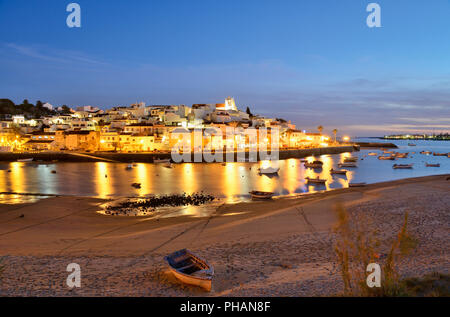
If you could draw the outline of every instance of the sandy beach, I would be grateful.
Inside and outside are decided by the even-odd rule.
[[[45,198],[32,203],[10,205],[0,204],[0,251],[5,267],[0,283],[0,296],[332,296],[342,293],[343,287],[335,259],[333,247],[334,235],[332,229],[336,222],[335,207],[340,202],[354,216],[363,215],[370,218],[383,235],[387,250],[401,227],[405,211],[409,212],[408,228],[418,242],[417,247],[398,264],[402,276],[418,276],[435,271],[448,274],[450,270],[449,226],[450,222],[450,182],[448,174],[373,184],[359,188],[336,189],[328,192],[281,198],[266,202],[251,202],[221,205],[211,216],[202,218],[180,217],[171,218],[147,217],[118,217],[101,215],[97,212],[105,200],[95,198],[62,196]],[[205,258],[214,266],[216,272],[211,293],[206,293],[199,289],[179,284],[167,270],[162,257],[180,248],[188,248]],[[77,263],[81,266],[82,286],[71,290],[66,285],[68,263]]]

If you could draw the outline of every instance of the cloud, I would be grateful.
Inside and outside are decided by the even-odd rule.
[[[7,43],[3,46],[11,53],[19,54],[23,56],[47,62],[68,64],[69,63],[78,63],[102,65],[106,65],[107,63],[94,59],[80,52],[71,50],[67,50],[55,49],[47,47],[39,46],[26,46],[20,45],[13,43]]]

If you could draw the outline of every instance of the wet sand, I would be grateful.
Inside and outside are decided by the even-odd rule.
[[[342,283],[335,264],[332,229],[336,221],[334,210],[336,203],[342,203],[352,214],[369,216],[383,233],[386,241],[393,239],[400,229],[405,211],[409,211],[409,230],[418,240],[418,246],[398,265],[402,276],[418,276],[434,271],[449,274],[450,181],[446,180],[450,175],[440,175],[374,184],[361,188],[339,189],[328,192],[276,199],[268,202],[251,202],[220,206],[211,216],[201,218],[119,217],[102,215],[96,212],[105,200],[92,198],[63,196],[46,198],[33,203],[14,205],[0,204],[0,251],[5,267],[0,284],[0,295],[41,296],[55,295],[62,296],[305,296],[335,295],[342,292]],[[168,253],[185,247],[207,259],[216,268],[213,289],[209,294],[195,288],[181,285],[168,273],[162,258]],[[72,262],[80,264],[82,275],[82,288],[70,290],[65,283],[67,277],[66,266]]]

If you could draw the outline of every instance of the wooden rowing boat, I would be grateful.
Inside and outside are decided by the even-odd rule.
[[[274,194],[273,192],[256,191],[252,191],[248,193],[252,196],[253,199],[270,199],[272,198]]]
[[[205,260],[199,257],[187,249],[182,249],[169,255],[164,258],[168,265],[170,270],[178,280],[184,283],[197,286],[209,291],[212,289],[212,280],[214,273],[213,267]]]

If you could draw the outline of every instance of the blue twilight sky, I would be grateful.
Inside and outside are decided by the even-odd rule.
[[[396,132],[450,132],[450,0],[377,0],[381,7],[381,28],[368,28],[366,6],[373,1],[361,0],[146,0],[77,0],[81,7],[81,28],[68,28],[66,7],[72,0],[0,0],[0,98],[8,98],[19,104],[25,99],[35,103],[38,99],[56,105],[95,105],[103,108],[143,101],[149,104],[182,104],[223,102],[225,97],[233,96],[240,108],[250,107],[254,113],[290,119],[302,129],[313,129],[321,124],[329,131],[337,127],[341,133],[365,136]]]

